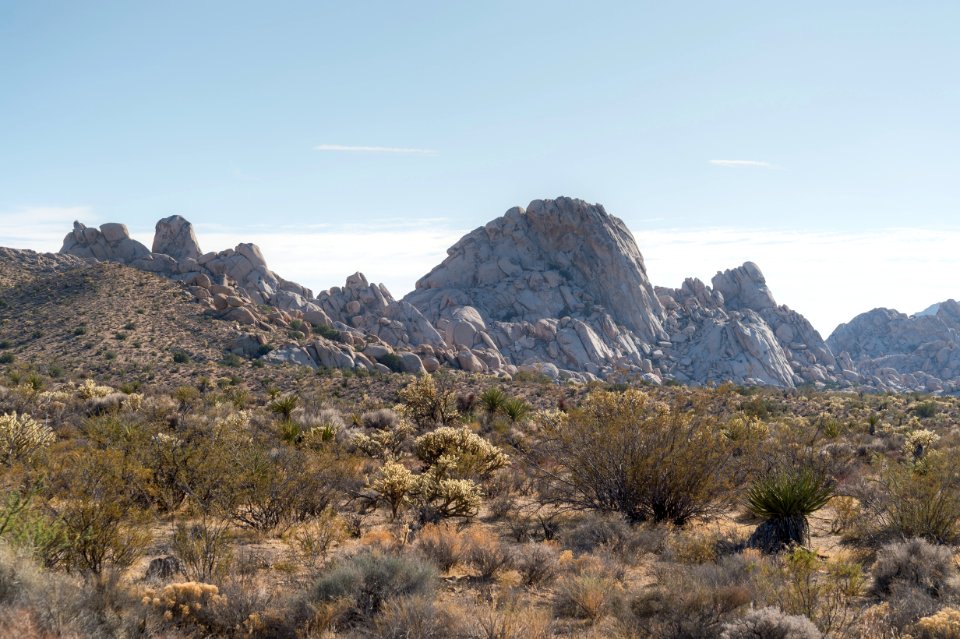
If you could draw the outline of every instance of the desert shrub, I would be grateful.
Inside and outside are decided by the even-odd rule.
[[[66,530],[58,518],[39,502],[40,485],[23,491],[16,490],[9,492],[0,508],[0,535],[16,548],[29,553],[42,567],[51,568],[63,563],[69,544]]]
[[[325,561],[331,548],[346,539],[349,533],[347,523],[343,517],[335,512],[332,508],[328,508],[318,516],[297,526],[296,530],[292,532],[292,537],[301,556],[312,565]]]
[[[317,334],[327,339],[337,342],[344,342],[343,334],[340,331],[333,327],[325,324],[312,324],[313,331]]]
[[[455,393],[448,386],[445,379],[439,381],[434,375],[422,375],[403,388],[399,393],[399,398],[409,412],[415,423],[422,428],[436,425],[441,426],[450,425],[459,419],[455,404]]]
[[[464,552],[464,542],[463,535],[447,522],[442,524],[428,524],[421,529],[417,536],[417,546],[424,555],[434,563],[441,572],[447,572],[461,560]]]
[[[477,572],[480,579],[484,581],[490,581],[499,571],[511,566],[512,555],[496,535],[483,528],[472,528],[465,536],[463,553],[466,560]]]
[[[40,451],[47,447],[56,440],[56,436],[51,428],[40,423],[26,414],[9,413],[0,416],[0,463],[8,466],[18,461],[29,461]]]
[[[312,600],[319,603],[344,600],[348,603],[347,616],[356,619],[371,619],[379,612],[386,601],[400,597],[425,596],[432,594],[435,587],[435,570],[431,564],[403,556],[387,555],[375,552],[366,552],[344,560],[320,576],[312,590]]]
[[[824,474],[809,467],[789,467],[776,470],[756,480],[749,490],[747,497],[747,508],[753,516],[766,518],[764,523],[759,526],[748,541],[748,546],[758,548],[766,552],[778,552],[789,545],[806,543],[809,537],[809,527],[808,516],[823,507],[833,495],[833,483]]]
[[[324,510],[330,503],[336,493],[336,486],[325,482],[313,473],[306,455],[298,451],[283,450],[273,455],[255,446],[246,447],[241,458],[243,470],[238,479],[233,502],[232,516],[235,522],[260,532],[277,531],[281,532],[294,523]]]
[[[540,442],[521,449],[545,489],[545,500],[567,506],[620,514],[632,523],[643,521],[685,523],[692,518],[712,513],[728,494],[732,446],[704,406],[697,404],[685,409],[674,409],[649,399],[644,392],[629,390],[622,393],[594,392],[587,397],[580,408],[568,414],[559,414],[542,425]]]
[[[657,570],[656,575],[659,587],[643,591],[634,597],[630,604],[631,622],[641,636],[668,639],[704,639],[716,637],[724,623],[751,601],[751,582],[755,567],[739,555],[731,555],[718,562],[687,566],[666,566]]]
[[[933,543],[947,544],[955,542],[960,536],[960,470],[942,455],[928,455],[921,466],[890,463],[881,468],[879,483],[864,490],[859,496],[866,512],[870,517],[864,519],[859,535],[873,541],[921,537]]]
[[[151,537],[146,527],[145,515],[137,502],[137,493],[132,481],[136,476],[119,450],[82,450],[69,456],[61,473],[52,487],[58,499],[49,503],[67,540],[62,560],[68,569],[100,579],[107,570],[121,570],[130,566],[143,552]]]
[[[470,611],[470,615],[473,620],[473,633],[469,635],[478,639],[549,639],[554,636],[553,621],[548,611],[531,605],[520,605],[514,600],[509,599],[479,606]]]
[[[912,635],[917,639],[960,639],[960,610],[952,607],[946,607],[933,614],[920,619],[910,629]]]
[[[518,547],[513,553],[511,564],[520,574],[524,585],[529,586],[547,585],[555,579],[559,570],[559,552],[554,546],[542,543],[535,543],[531,542]]]
[[[920,402],[912,410],[913,414],[922,419],[931,418],[935,416],[939,410],[938,405],[935,401],[930,400],[928,401]]]
[[[555,589],[553,601],[553,608],[556,615],[562,617],[588,620],[594,623],[604,616],[614,611],[621,601],[622,595],[622,588],[616,580],[597,574],[582,574],[566,576],[558,582]]]
[[[374,429],[383,430],[393,428],[399,422],[400,418],[395,411],[391,409],[383,408],[362,413],[361,418],[361,425],[367,429]]]
[[[373,634],[379,639],[446,639],[453,636],[465,636],[464,621],[458,611],[451,606],[439,603],[431,596],[401,597],[384,602],[382,611],[375,621]]]
[[[630,525],[621,517],[599,514],[590,514],[577,521],[574,527],[567,530],[561,537],[563,545],[579,554],[591,552],[601,547],[612,548],[620,547],[630,534]]]
[[[828,561],[821,560],[814,551],[799,546],[795,546],[772,562],[762,564],[759,578],[761,594],[760,598],[789,614],[802,615],[812,620],[819,630],[829,636],[844,636],[855,621],[852,602],[862,594],[864,580],[861,566],[854,562],[842,560]]]
[[[187,576],[196,581],[206,581],[224,574],[232,559],[232,552],[229,541],[229,524],[223,520],[206,517],[190,525],[178,522],[171,544],[174,555],[179,559]]]
[[[431,466],[436,465],[444,457],[450,461],[445,461],[448,474],[459,478],[476,477],[484,477],[507,464],[508,458],[501,450],[467,428],[441,427],[416,438],[414,445],[415,453],[422,461]]]
[[[402,373],[404,369],[402,358],[395,353],[386,353],[376,361],[390,369],[390,371],[397,373]]]
[[[956,569],[951,551],[947,547],[933,545],[922,539],[912,539],[907,541],[888,544],[880,550],[872,570],[874,578],[874,591],[881,596],[889,596],[896,585],[906,586],[920,590],[934,597],[940,597],[949,591],[956,576]]]
[[[788,615],[773,607],[768,607],[750,611],[741,619],[726,623],[721,634],[721,639],[819,639],[824,636],[811,621],[805,617],[798,615]]]

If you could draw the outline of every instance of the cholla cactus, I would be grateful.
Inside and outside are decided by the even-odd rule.
[[[951,639],[960,638],[960,610],[950,607],[945,607],[934,614],[920,619],[910,630],[911,634],[919,639]]]
[[[184,625],[205,628],[209,625],[207,621],[214,609],[226,604],[226,597],[219,594],[218,586],[199,582],[186,582],[166,585],[159,593],[149,589],[143,598],[142,603],[160,613],[165,621],[178,625]]]
[[[384,500],[390,505],[392,515],[395,519],[401,509],[409,502],[409,495],[417,483],[414,474],[402,464],[392,461],[387,461],[380,470],[380,476],[372,483],[371,488]]]
[[[0,415],[0,459],[4,464],[8,465],[18,460],[28,460],[39,451],[53,443],[56,437],[52,429],[38,422],[26,414],[20,415],[15,413]]]
[[[915,460],[919,460],[924,457],[930,447],[939,440],[939,435],[927,429],[916,429],[907,434],[903,447],[904,454],[911,457]]]
[[[378,429],[369,434],[359,433],[354,436],[353,441],[354,446],[369,456],[386,460],[394,460],[399,458],[406,443],[414,430],[413,426],[404,419],[400,419],[392,426],[382,429]]]
[[[93,381],[95,380],[87,378],[82,385],[77,386],[77,396],[82,399],[89,399],[102,398],[116,391],[112,387],[98,385]]]
[[[475,475],[484,476],[508,464],[508,456],[498,448],[465,427],[442,427],[418,437],[415,441],[415,452],[420,459],[429,465],[436,465],[441,458],[448,457],[452,463],[448,471],[462,476]]]

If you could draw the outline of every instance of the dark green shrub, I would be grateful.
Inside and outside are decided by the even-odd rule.
[[[327,339],[338,342],[343,342],[343,337],[340,331],[330,326],[321,324],[314,324],[313,329],[315,333]]]
[[[913,413],[920,418],[930,418],[935,416],[938,411],[938,407],[935,401],[929,400],[918,404],[913,409]]]
[[[228,353],[221,359],[220,364],[225,367],[232,368],[240,367],[243,361],[241,357],[233,353]]]
[[[391,371],[399,373],[399,372],[403,372],[403,367],[402,358],[395,353],[387,353],[378,359],[378,362],[388,367]]]
[[[173,353],[173,360],[175,363],[182,364],[188,363],[190,360],[189,354],[182,350],[178,350]]]
[[[0,364],[11,364],[15,362],[16,358],[13,353],[4,353],[0,355]]]
[[[791,467],[773,471],[755,481],[749,490],[747,498],[747,508],[753,516],[765,518],[765,522],[757,528],[747,543],[766,552],[777,552],[792,544],[804,544],[809,538],[809,515],[823,507],[834,494],[832,481],[823,474],[808,467],[801,468]]]

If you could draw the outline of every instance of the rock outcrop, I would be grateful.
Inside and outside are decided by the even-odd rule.
[[[626,226],[599,206],[568,198],[535,201],[525,209],[517,207],[464,237],[448,251],[447,260],[417,282],[416,290],[403,299],[422,311],[444,337],[448,346],[456,350],[462,367],[487,370],[545,362],[555,363],[558,369],[600,375],[619,367],[639,372],[652,371],[649,345],[667,338],[661,325],[663,310],[648,279],[640,251]]]
[[[940,392],[960,392],[960,304],[950,299],[914,316],[879,308],[840,326],[826,342],[802,315],[776,302],[759,267],[751,262],[716,274],[709,284],[689,278],[677,289],[652,286],[639,249],[627,226],[600,206],[569,198],[532,201],[526,209],[517,207],[464,237],[448,250],[448,257],[417,283],[416,289],[400,301],[358,272],[339,285],[317,294],[272,272],[258,246],[247,244],[203,254],[192,225],[180,215],[159,220],[151,250],[133,239],[121,223],[88,228],[76,221],[58,256],[37,256],[53,265],[79,260],[116,261],[182,282],[188,293],[214,317],[236,324],[236,335],[225,347],[229,352],[276,363],[333,368],[432,372],[443,366],[474,372],[502,374],[537,373],[556,379],[586,381],[602,377],[703,384],[728,381],[789,387],[804,385]],[[286,341],[266,343],[263,331],[290,336]]]
[[[688,383],[733,381],[791,387],[800,384],[849,384],[822,338],[802,316],[776,303],[758,267],[752,263],[716,274],[710,288],[698,280],[687,280],[679,290],[652,287],[639,250],[626,226],[599,206],[568,198],[533,201],[527,209],[516,208],[463,238],[449,250],[447,259],[417,283],[417,289],[405,298],[433,322],[464,368],[536,370],[563,377],[634,375],[656,383],[669,378]],[[479,363],[467,354],[479,355]]]
[[[669,351],[674,365],[670,370],[677,381],[701,383],[733,380],[751,383],[789,387],[802,384],[847,384],[856,380],[844,378],[833,355],[819,334],[802,315],[776,303],[759,268],[750,261],[740,267],[717,273],[712,279],[712,288],[697,279],[687,279],[679,289],[657,288],[667,315],[664,325],[670,332]]]
[[[240,332],[226,351],[247,356],[263,356],[268,362],[350,369],[390,370],[380,359],[406,372],[418,373],[456,360],[456,353],[446,348],[442,337],[414,306],[395,300],[385,287],[368,283],[360,272],[349,278],[343,288],[335,287],[315,297],[310,289],[286,280],[270,270],[259,247],[246,242],[219,252],[202,253],[192,224],[181,216],[171,216],[157,222],[152,251],[131,238],[126,227],[120,224],[103,224],[98,231],[76,221],[73,231],[65,237],[60,255],[67,257],[119,262],[181,281],[192,296],[216,318],[236,323]],[[288,328],[301,335],[296,343],[282,344],[271,350],[244,329]]]
[[[827,340],[830,347],[842,359],[850,360],[864,377],[864,382],[879,389],[896,391],[909,390],[956,393],[960,390],[960,302],[949,300],[935,305],[923,313],[911,316],[890,309],[880,308],[861,314],[850,321],[837,327]]]
[[[178,215],[174,215],[160,220],[156,225],[154,241],[152,247],[152,252],[169,255],[179,262],[185,260],[199,260],[202,254],[192,224],[184,218]]]

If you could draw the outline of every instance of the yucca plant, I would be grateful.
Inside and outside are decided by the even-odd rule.
[[[773,554],[793,544],[803,544],[809,540],[809,515],[822,508],[834,494],[833,482],[824,474],[809,467],[791,467],[773,471],[756,480],[749,490],[747,497],[747,508],[752,515],[765,518],[748,540],[747,545]]]
[[[522,422],[530,412],[530,407],[522,398],[509,398],[503,402],[503,410],[512,422],[517,423]]]
[[[272,412],[278,415],[284,420],[290,420],[291,415],[297,406],[298,402],[298,397],[292,394],[288,394],[276,398],[268,404],[268,409]]]
[[[481,403],[488,414],[494,414],[503,409],[504,404],[507,400],[507,396],[501,388],[497,387],[491,387],[483,392],[480,398]]]

